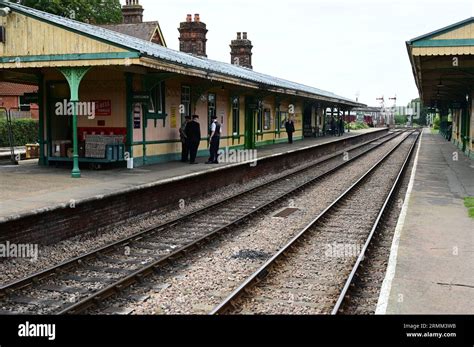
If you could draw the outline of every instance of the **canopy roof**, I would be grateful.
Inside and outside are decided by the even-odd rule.
[[[188,68],[198,71],[209,79],[220,77],[227,78],[229,82],[236,81],[246,81],[257,85],[259,89],[275,91],[277,88],[279,92],[317,99],[354,107],[364,105],[349,99],[335,94],[331,92],[254,71],[243,67],[192,55],[174,50],[134,37],[100,27],[80,22],[67,18],[58,16],[10,2],[0,0],[0,5],[10,7],[13,12],[17,12],[75,33],[124,49],[129,52],[136,52],[142,62],[167,63],[169,67],[181,67]],[[291,63],[281,68],[292,68]]]

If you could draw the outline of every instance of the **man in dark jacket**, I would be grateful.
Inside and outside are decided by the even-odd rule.
[[[337,135],[336,130],[336,122],[334,116],[333,117],[332,115],[330,124],[331,126],[331,132],[332,136],[336,136]]]
[[[342,136],[343,136],[345,132],[344,123],[344,118],[341,116],[339,119],[339,135]]]
[[[185,133],[186,126],[190,121],[191,123],[191,116],[185,116],[185,121],[182,125],[179,130],[181,142],[182,144],[182,156],[181,161],[185,163],[189,161],[189,146],[187,136]]]
[[[289,144],[292,144],[293,142],[293,133],[295,132],[295,128],[293,119],[291,117],[286,121],[285,126],[288,137]]]
[[[187,138],[188,142],[189,149],[190,155],[190,164],[198,164],[195,162],[197,154],[201,139],[201,135],[200,124],[198,123],[199,115],[192,115],[192,121],[187,124],[185,128],[185,134]]]

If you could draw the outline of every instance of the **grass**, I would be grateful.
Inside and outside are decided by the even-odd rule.
[[[468,208],[469,217],[474,219],[474,197],[468,197],[464,199],[464,203],[466,207],[467,208]]]

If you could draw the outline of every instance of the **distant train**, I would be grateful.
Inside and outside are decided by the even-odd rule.
[[[374,123],[373,116],[369,115],[365,115],[364,118],[364,123],[365,123],[370,127],[374,127]]]
[[[365,107],[363,108],[357,108],[352,110],[349,116],[350,122],[363,122],[370,127],[374,127],[378,126],[383,125],[384,121],[382,115],[381,117],[380,108],[376,107]]]

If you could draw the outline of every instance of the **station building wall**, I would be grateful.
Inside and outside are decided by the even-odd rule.
[[[79,91],[80,102],[95,102],[111,104],[107,115],[100,114],[104,111],[101,107],[93,120],[85,116],[78,116],[78,137],[83,141],[86,134],[124,135],[132,134],[133,138],[131,155],[134,159],[134,165],[138,166],[181,159],[181,146],[179,132],[184,116],[179,112],[182,101],[182,86],[190,86],[194,93],[204,88],[199,80],[182,76],[168,79],[164,82],[164,98],[166,119],[150,119],[144,115],[148,112],[143,104],[132,104],[133,129],[127,132],[127,85],[125,73],[117,69],[96,67],[89,71],[81,83]],[[191,114],[196,114],[200,116],[202,139],[199,149],[198,155],[204,157],[208,155],[208,139],[209,121],[208,97],[211,92],[216,96],[216,114],[222,125],[221,148],[244,148],[245,142],[246,114],[246,97],[256,95],[255,91],[234,92],[231,88],[216,87],[204,91],[201,97],[195,98],[191,104]],[[288,98],[279,100],[274,96],[266,96],[263,100],[262,115],[254,114],[255,143],[257,147],[288,141],[283,121],[289,116],[290,105],[294,106],[295,133],[294,140],[303,139],[303,101]],[[70,140],[70,122],[67,117],[55,115],[54,103],[70,99],[69,87],[63,75],[58,70],[48,69],[44,76],[44,86],[46,90],[44,139],[48,139],[47,155],[51,156],[51,142],[59,140]],[[144,75],[134,74],[132,78],[132,88],[134,92],[146,91]],[[235,97],[239,97],[237,113],[233,101]],[[234,117],[238,117],[238,129],[234,129]]]

